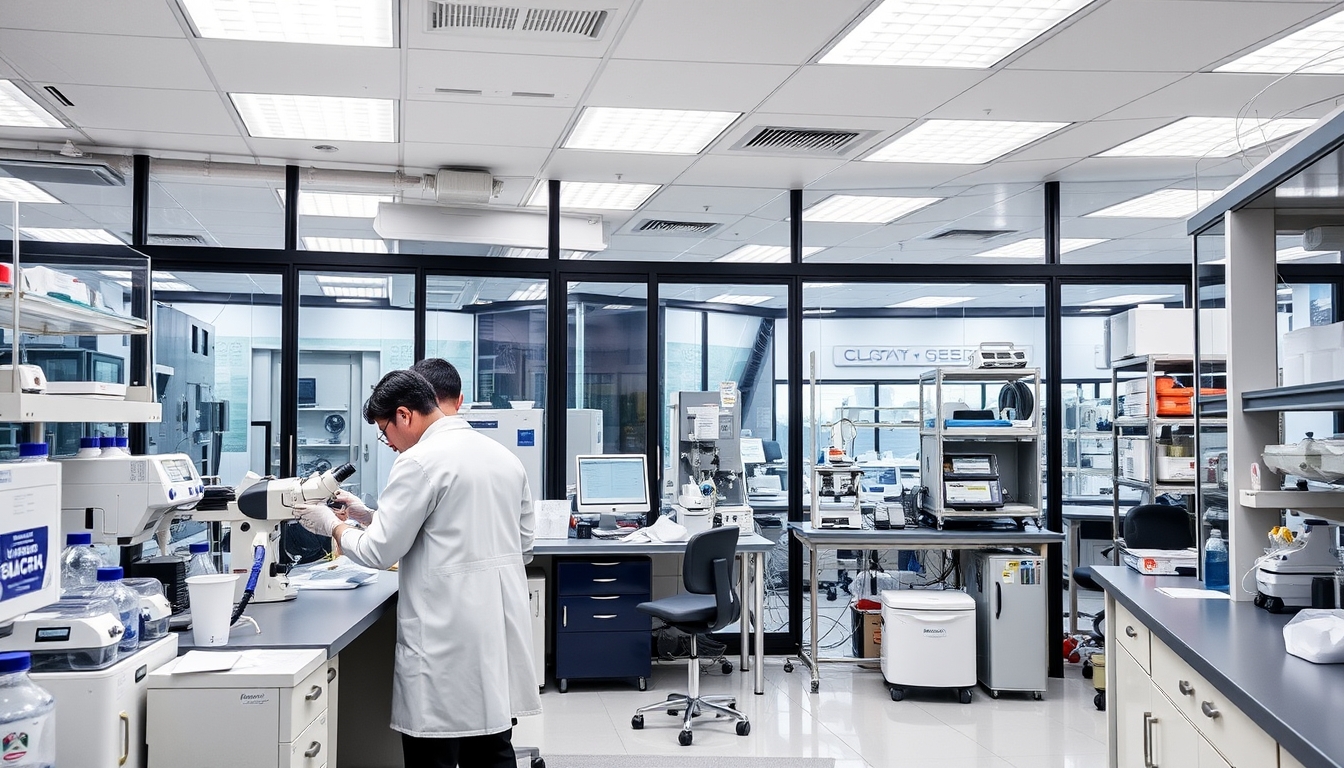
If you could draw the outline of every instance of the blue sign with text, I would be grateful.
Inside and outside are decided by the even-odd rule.
[[[529,429],[521,429],[517,431],[517,445],[521,447],[530,447],[535,446],[535,430]]]
[[[44,526],[0,535],[0,601],[8,600],[42,589],[48,560],[48,528]]]

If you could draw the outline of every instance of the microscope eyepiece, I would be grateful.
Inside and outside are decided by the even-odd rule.
[[[332,471],[333,478],[338,482],[343,482],[350,477],[356,472],[356,468],[349,462],[338,467]]]

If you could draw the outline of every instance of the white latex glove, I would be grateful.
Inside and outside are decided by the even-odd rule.
[[[319,536],[330,537],[335,528],[342,522],[331,508],[323,504],[300,504],[293,507],[293,514],[305,529]]]
[[[337,492],[333,500],[345,505],[342,509],[335,510],[337,517],[342,520],[353,520],[366,528],[372,521],[373,511],[367,508],[358,497],[343,489]]]

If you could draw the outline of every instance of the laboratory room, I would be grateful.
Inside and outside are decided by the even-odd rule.
[[[1344,3],[1333,0],[538,0],[524,6],[420,0],[10,0],[0,21],[0,763],[35,768],[888,768],[1344,768],[1344,310]]]

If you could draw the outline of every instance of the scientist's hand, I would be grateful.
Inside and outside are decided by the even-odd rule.
[[[324,504],[316,504],[310,505],[300,504],[293,507],[294,515],[305,529],[319,536],[330,537],[335,528],[342,523],[333,510]]]
[[[343,489],[337,492],[333,501],[343,505],[343,509],[336,509],[336,515],[342,520],[352,520],[366,527],[372,522],[373,511],[367,508],[358,497]]]

